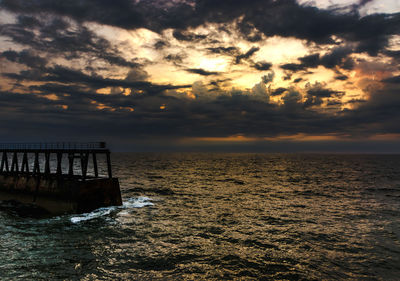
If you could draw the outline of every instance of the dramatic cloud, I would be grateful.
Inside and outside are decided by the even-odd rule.
[[[199,35],[191,33],[179,31],[177,31],[177,30],[173,32],[173,35],[176,39],[184,41],[196,41],[205,39],[208,36],[204,35]]]
[[[42,68],[47,64],[47,60],[35,54],[30,50],[24,50],[20,52],[18,52],[10,50],[11,51],[5,51],[2,53],[0,55],[10,61],[20,63],[32,68]]]
[[[203,69],[186,69],[187,72],[201,75],[206,76],[213,75],[217,75],[218,73],[219,72],[215,72],[207,71]]]
[[[278,96],[282,94],[288,90],[285,88],[280,87],[280,88],[275,89],[271,94],[273,96]]]
[[[254,68],[261,71],[269,70],[272,66],[272,64],[264,61],[265,62],[258,62],[253,65]]]
[[[1,136],[7,139],[7,135],[34,140],[39,138],[60,139],[75,135],[84,138],[112,139],[115,143],[137,142],[151,140],[155,143],[174,142],[212,138],[271,141],[305,135],[310,139],[320,136],[336,141],[382,138],[395,138],[399,135],[400,48],[400,12],[360,12],[378,0],[349,1],[348,5],[329,5],[325,9],[317,7],[311,2],[263,0],[246,1],[236,0],[219,1],[207,0],[127,0],[105,1],[83,0],[75,1],[47,0],[26,1],[20,0],[0,0],[0,96]]]
[[[382,82],[389,83],[400,84],[400,75],[398,76],[396,76],[384,79],[383,81],[382,79]]]
[[[253,55],[258,51],[259,51],[259,48],[257,47],[253,47],[245,53],[243,54],[239,54],[241,55],[236,56],[236,61],[235,59],[236,64],[240,63],[242,59],[247,59],[251,57]]]
[[[246,36],[256,42],[261,36],[255,36],[257,30],[267,36],[277,35],[287,37],[295,37],[321,43],[333,43],[332,34],[359,43],[359,51],[365,51],[371,54],[375,54],[386,46],[389,35],[399,33],[399,14],[389,15],[381,14],[371,15],[361,18],[356,10],[346,14],[328,10],[323,10],[313,7],[300,5],[294,0],[275,1],[271,0],[259,0],[248,2],[234,0],[224,1],[202,0],[194,1],[177,1],[172,4],[167,1],[139,1],[119,0],[114,2],[85,0],[81,1],[69,1],[68,4],[60,0],[42,0],[30,2],[19,0],[2,0],[1,6],[15,13],[32,14],[50,13],[70,17],[80,22],[95,22],[127,29],[146,28],[157,32],[169,28],[175,28],[174,36],[180,40],[191,40],[201,39],[205,37],[187,33],[183,30],[189,27],[196,27],[207,22],[222,23],[240,17],[239,30]]]
[[[315,68],[319,66],[324,66],[325,68],[332,69],[338,67],[342,69],[349,70],[353,69],[354,65],[354,61],[348,56],[353,53],[352,49],[348,47],[336,47],[328,53],[322,56],[319,54],[313,54],[298,58],[301,63],[293,63],[285,64],[281,65],[281,68],[292,72],[296,72],[309,69],[310,68]]]
[[[223,54],[234,55],[238,53],[240,51],[235,47],[211,47],[213,48],[208,48],[209,51],[213,53],[219,54]]]

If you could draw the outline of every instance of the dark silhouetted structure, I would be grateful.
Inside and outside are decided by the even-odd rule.
[[[101,207],[116,205],[121,205],[122,203],[118,179],[112,177],[110,150],[106,148],[106,142],[90,142],[86,143],[66,142],[59,142],[55,143],[6,143],[0,144],[1,159],[0,170],[0,200],[14,200],[24,203],[33,204],[43,208],[52,213],[85,212]],[[105,158],[106,170],[106,175],[100,175],[99,170],[98,156]],[[91,174],[88,173],[89,161],[91,157],[92,163]]]

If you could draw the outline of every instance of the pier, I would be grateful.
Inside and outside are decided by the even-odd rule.
[[[58,142],[56,143],[6,143],[0,144],[1,161],[0,168],[0,200],[5,201],[11,200],[26,204],[32,204],[54,214],[88,212],[100,207],[115,206],[122,204],[119,182],[117,178],[113,178],[112,173],[110,151],[106,146],[106,142],[90,142],[86,143],[68,142]],[[101,157],[104,163],[98,163]]]

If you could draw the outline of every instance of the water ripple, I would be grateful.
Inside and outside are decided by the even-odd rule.
[[[5,209],[0,209],[0,279],[67,280],[322,280],[398,280],[400,259],[400,156],[380,155],[234,154],[162,154],[114,154],[115,174],[120,177],[124,206],[98,209],[90,213],[37,219],[22,217]]]

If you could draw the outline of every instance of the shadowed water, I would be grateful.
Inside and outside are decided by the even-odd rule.
[[[197,280],[201,279],[282,280],[400,280],[400,156],[380,155],[236,154],[121,154],[113,154],[114,173],[120,180],[124,206],[103,208],[88,214],[63,216],[51,218],[24,218],[9,210],[0,211],[0,279],[69,280],[158,280]]]

